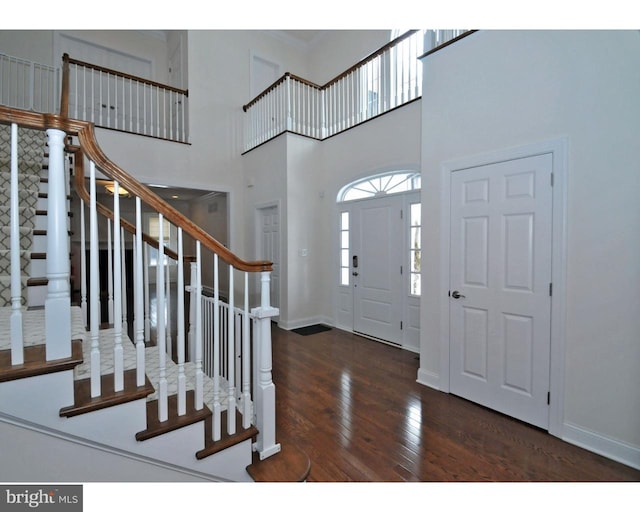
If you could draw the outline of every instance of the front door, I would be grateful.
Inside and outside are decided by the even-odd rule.
[[[542,428],[549,427],[548,397],[550,368],[551,284],[552,155],[544,154],[456,171],[451,174],[450,291],[450,392]]]
[[[390,196],[357,202],[353,206],[353,219],[351,239],[352,247],[352,267],[354,307],[354,331],[385,341],[400,344],[402,340],[403,303],[402,298],[403,282],[402,273],[403,259],[404,223],[402,217],[403,195]]]

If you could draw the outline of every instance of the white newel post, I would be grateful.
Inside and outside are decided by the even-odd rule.
[[[280,452],[280,444],[276,443],[276,426],[275,415],[276,411],[275,388],[272,377],[271,319],[279,314],[279,310],[270,306],[270,272],[261,272],[261,306],[252,310],[252,314],[257,318],[257,336],[254,348],[258,355],[258,379],[256,392],[256,425],[259,432],[255,446],[256,451],[258,451],[261,460]]]
[[[71,333],[70,290],[69,285],[70,267],[68,247],[67,209],[64,162],[64,145],[65,133],[57,129],[47,129],[49,151],[47,234],[47,257],[46,261],[48,284],[48,294],[45,303],[46,359],[50,360],[66,358],[71,356]]]

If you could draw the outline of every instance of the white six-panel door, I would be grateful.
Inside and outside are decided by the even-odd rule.
[[[451,174],[450,299],[450,392],[540,427],[548,428],[549,418],[548,398],[550,369],[551,259],[552,186],[551,181],[552,155],[545,154],[456,171]]]

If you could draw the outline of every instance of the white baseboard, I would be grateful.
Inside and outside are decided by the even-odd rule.
[[[317,324],[322,324],[330,326],[333,326],[327,317],[321,316],[316,317],[312,317],[303,319],[299,319],[285,322],[281,320],[278,321],[278,327],[279,327],[285,330],[291,330],[309,326]]]
[[[432,372],[419,368],[417,376],[417,382],[421,384],[432,388],[436,390],[440,391],[440,378],[439,374]]]
[[[640,447],[635,446],[613,439],[604,436],[567,422],[563,424],[563,434],[562,439],[567,442],[626,465],[634,468],[640,470]]]

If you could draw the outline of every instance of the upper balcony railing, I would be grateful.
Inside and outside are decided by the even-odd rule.
[[[245,141],[244,150],[248,151],[284,132],[290,132],[321,140],[336,134],[420,98],[422,92],[421,55],[469,33],[465,30],[411,30],[395,39],[322,86],[288,73],[278,80],[245,106]]]
[[[94,123],[98,127],[106,128],[180,142],[188,142],[187,102],[188,98],[188,90],[184,90],[70,58],[66,53],[63,57],[62,101],[61,115]]]
[[[59,109],[61,74],[59,69],[0,53],[0,105],[14,108],[45,113],[57,113]]]
[[[176,88],[92,64],[76,60],[64,54],[62,69],[41,64],[0,53],[0,105],[40,113],[54,113],[80,120],[92,122],[95,126],[184,143],[188,142],[188,91]]]

